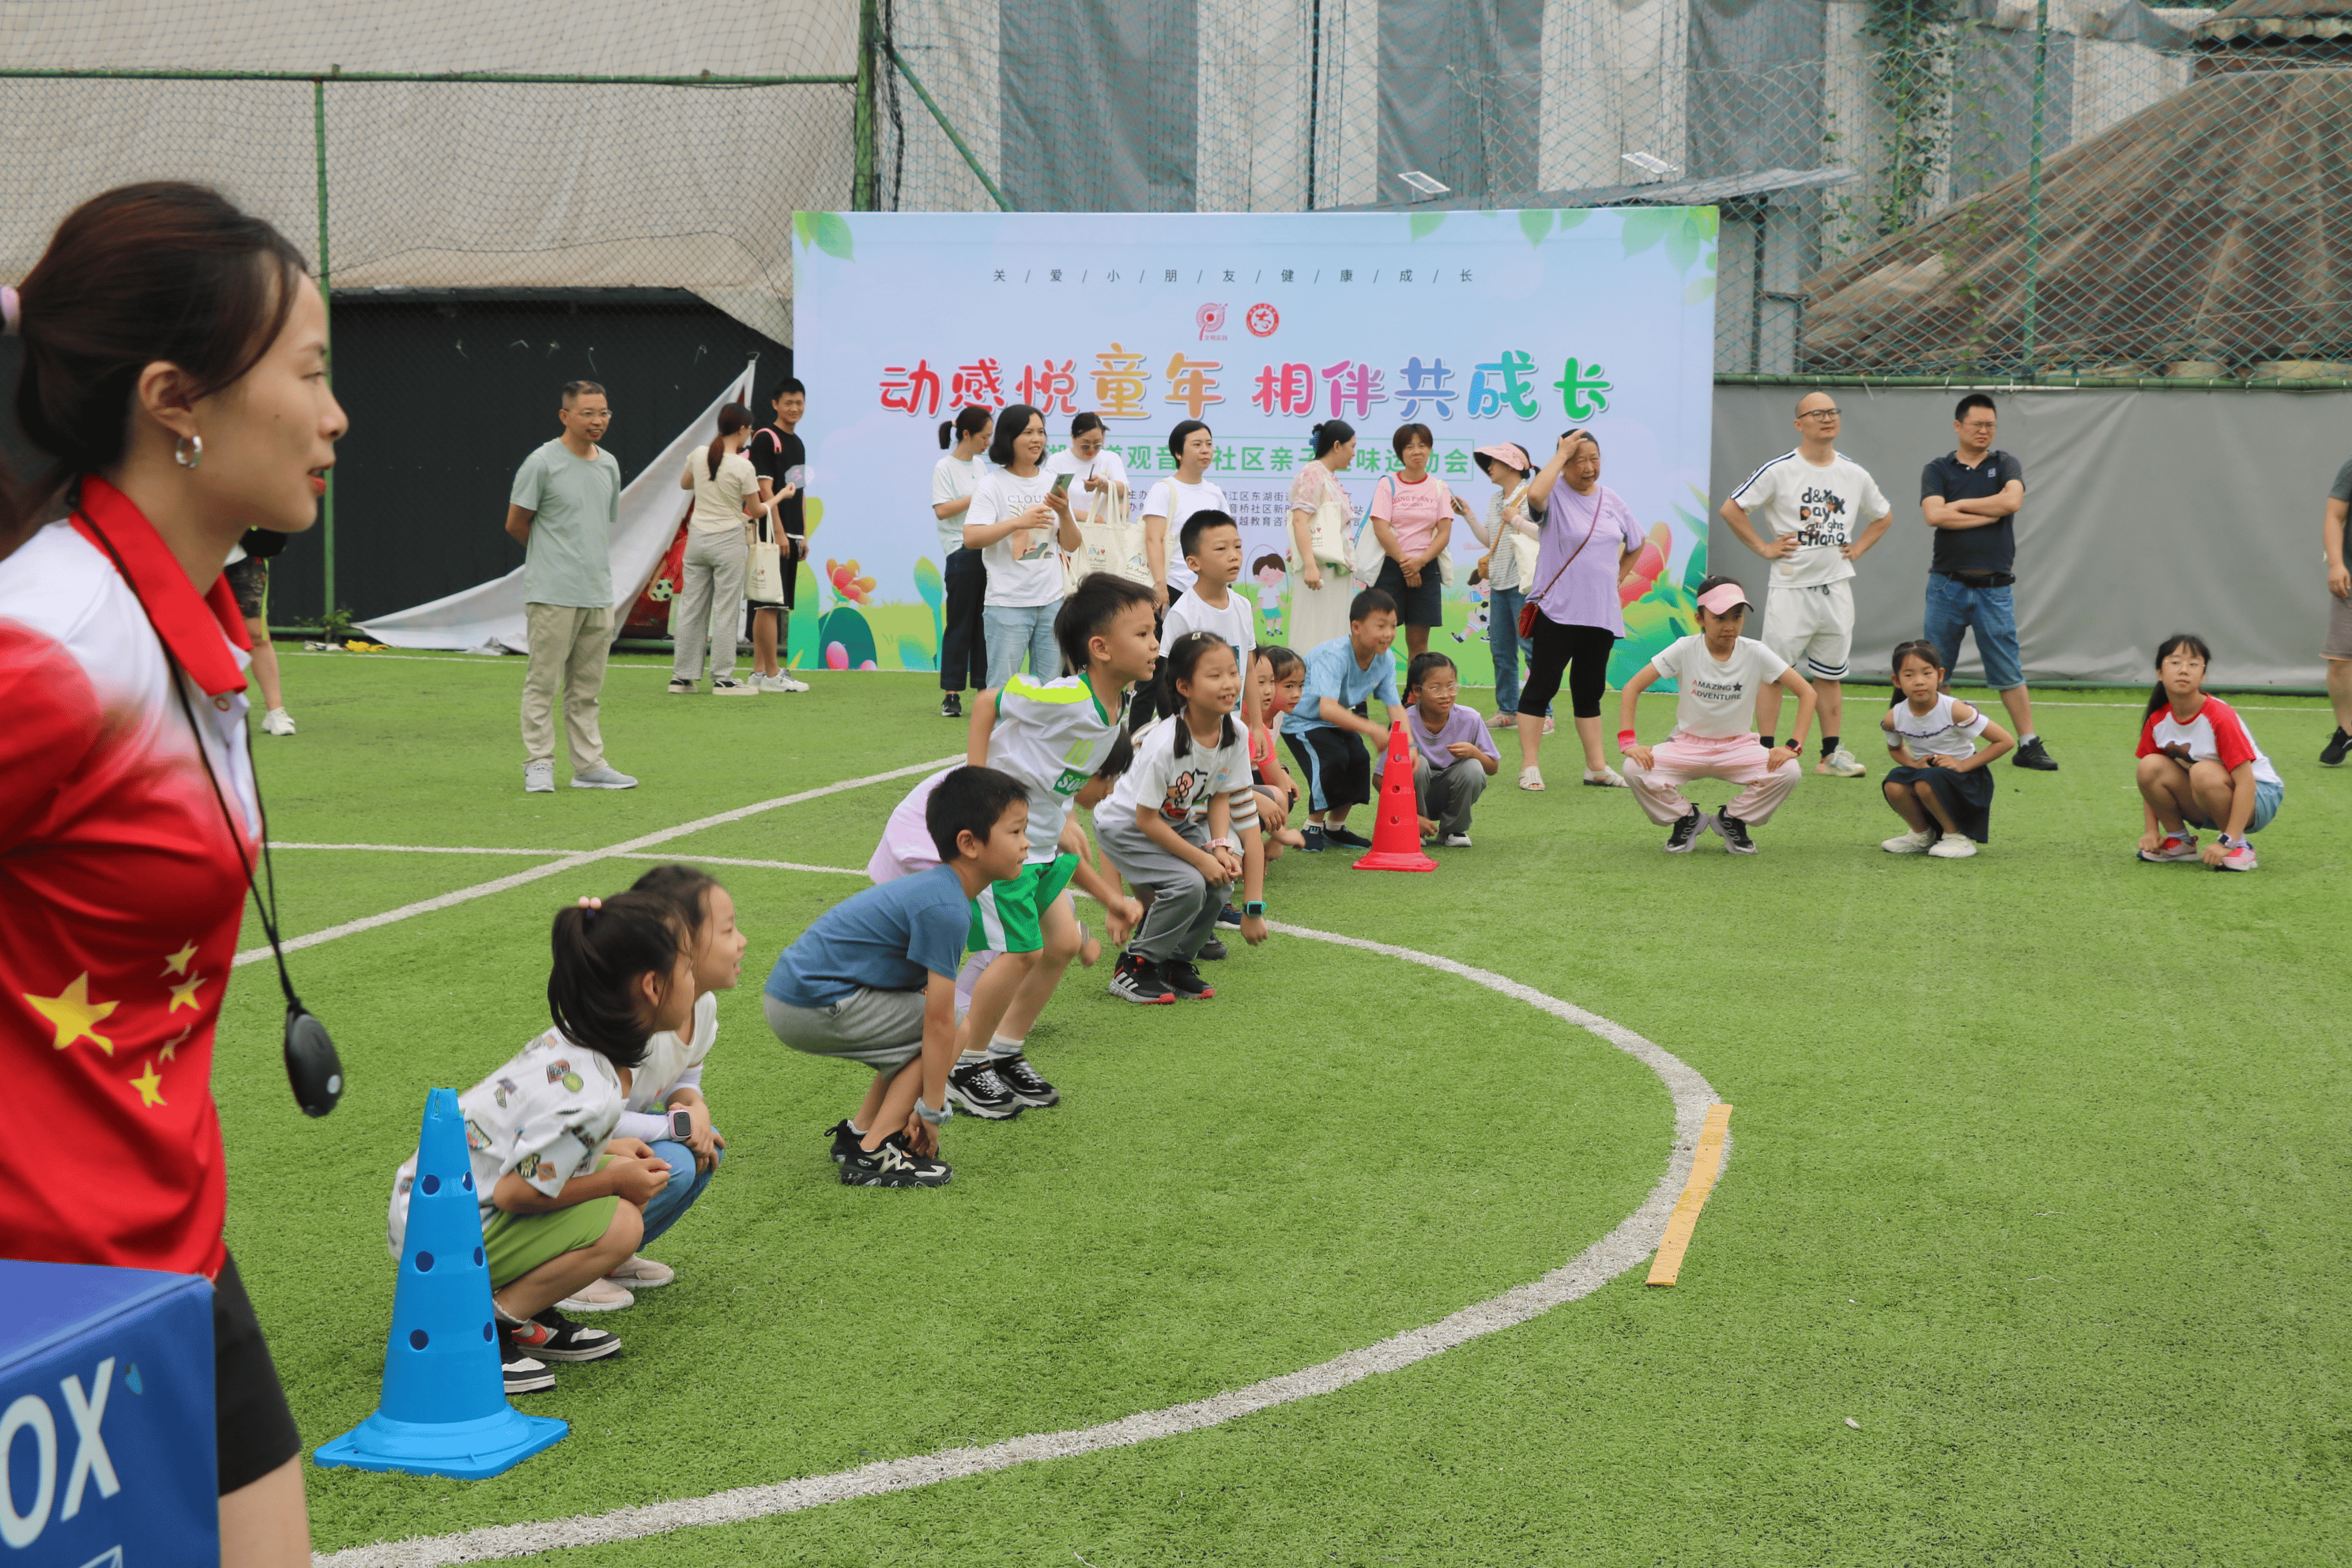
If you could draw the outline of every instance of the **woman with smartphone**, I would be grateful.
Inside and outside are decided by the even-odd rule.
[[[992,468],[976,484],[963,526],[965,546],[981,551],[989,579],[982,616],[988,659],[987,689],[1000,690],[1027,658],[1031,675],[1041,682],[1060,675],[1060,655],[1054,637],[1054,623],[1064,595],[1061,552],[1076,551],[1083,542],[1068,499],[1069,474],[1049,475],[1043,467],[1046,439],[1045,415],[1034,406],[1014,404],[999,413],[988,456]]]

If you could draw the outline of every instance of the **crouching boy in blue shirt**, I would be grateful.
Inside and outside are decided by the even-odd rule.
[[[994,769],[967,765],[944,775],[927,802],[925,823],[942,863],[928,870],[869,888],[822,913],[779,958],[764,987],[765,1016],[776,1037],[798,1051],[871,1067],[876,1074],[856,1116],[834,1128],[834,1152],[845,1185],[940,1186],[951,1178],[950,1167],[938,1160],[938,1126],[948,1119],[947,1081],[958,1056],[953,989],[966,943],[977,922],[972,900],[988,886],[1019,876],[1027,852],[1028,793],[1022,783]]]

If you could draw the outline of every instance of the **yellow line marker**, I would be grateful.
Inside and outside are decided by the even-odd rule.
[[[1645,1284],[1652,1286],[1675,1286],[1680,1268],[1698,1218],[1719,1173],[1732,1106],[1719,1103],[1711,1106],[1704,1120],[1689,1179],[1672,1214]]]

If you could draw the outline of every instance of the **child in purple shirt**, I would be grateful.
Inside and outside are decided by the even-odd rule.
[[[1458,703],[1459,670],[1445,655],[1432,652],[1414,655],[1408,668],[1405,724],[1414,746],[1414,781],[1423,837],[1450,847],[1468,847],[1472,809],[1501,763],[1486,728],[1477,711]]]

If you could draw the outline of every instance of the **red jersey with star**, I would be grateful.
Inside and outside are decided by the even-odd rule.
[[[102,479],[84,478],[79,514],[42,529],[0,564],[0,1044],[14,1103],[34,1109],[44,1130],[40,1157],[0,1184],[0,1256],[215,1275],[224,1260],[225,1163],[210,1082],[215,1028],[236,948],[247,879],[239,852],[257,853],[259,818],[245,739],[245,629],[225,580],[203,597],[135,506]],[[179,664],[199,736],[174,693],[164,642]],[[237,825],[236,838],[207,777],[200,742]]]

